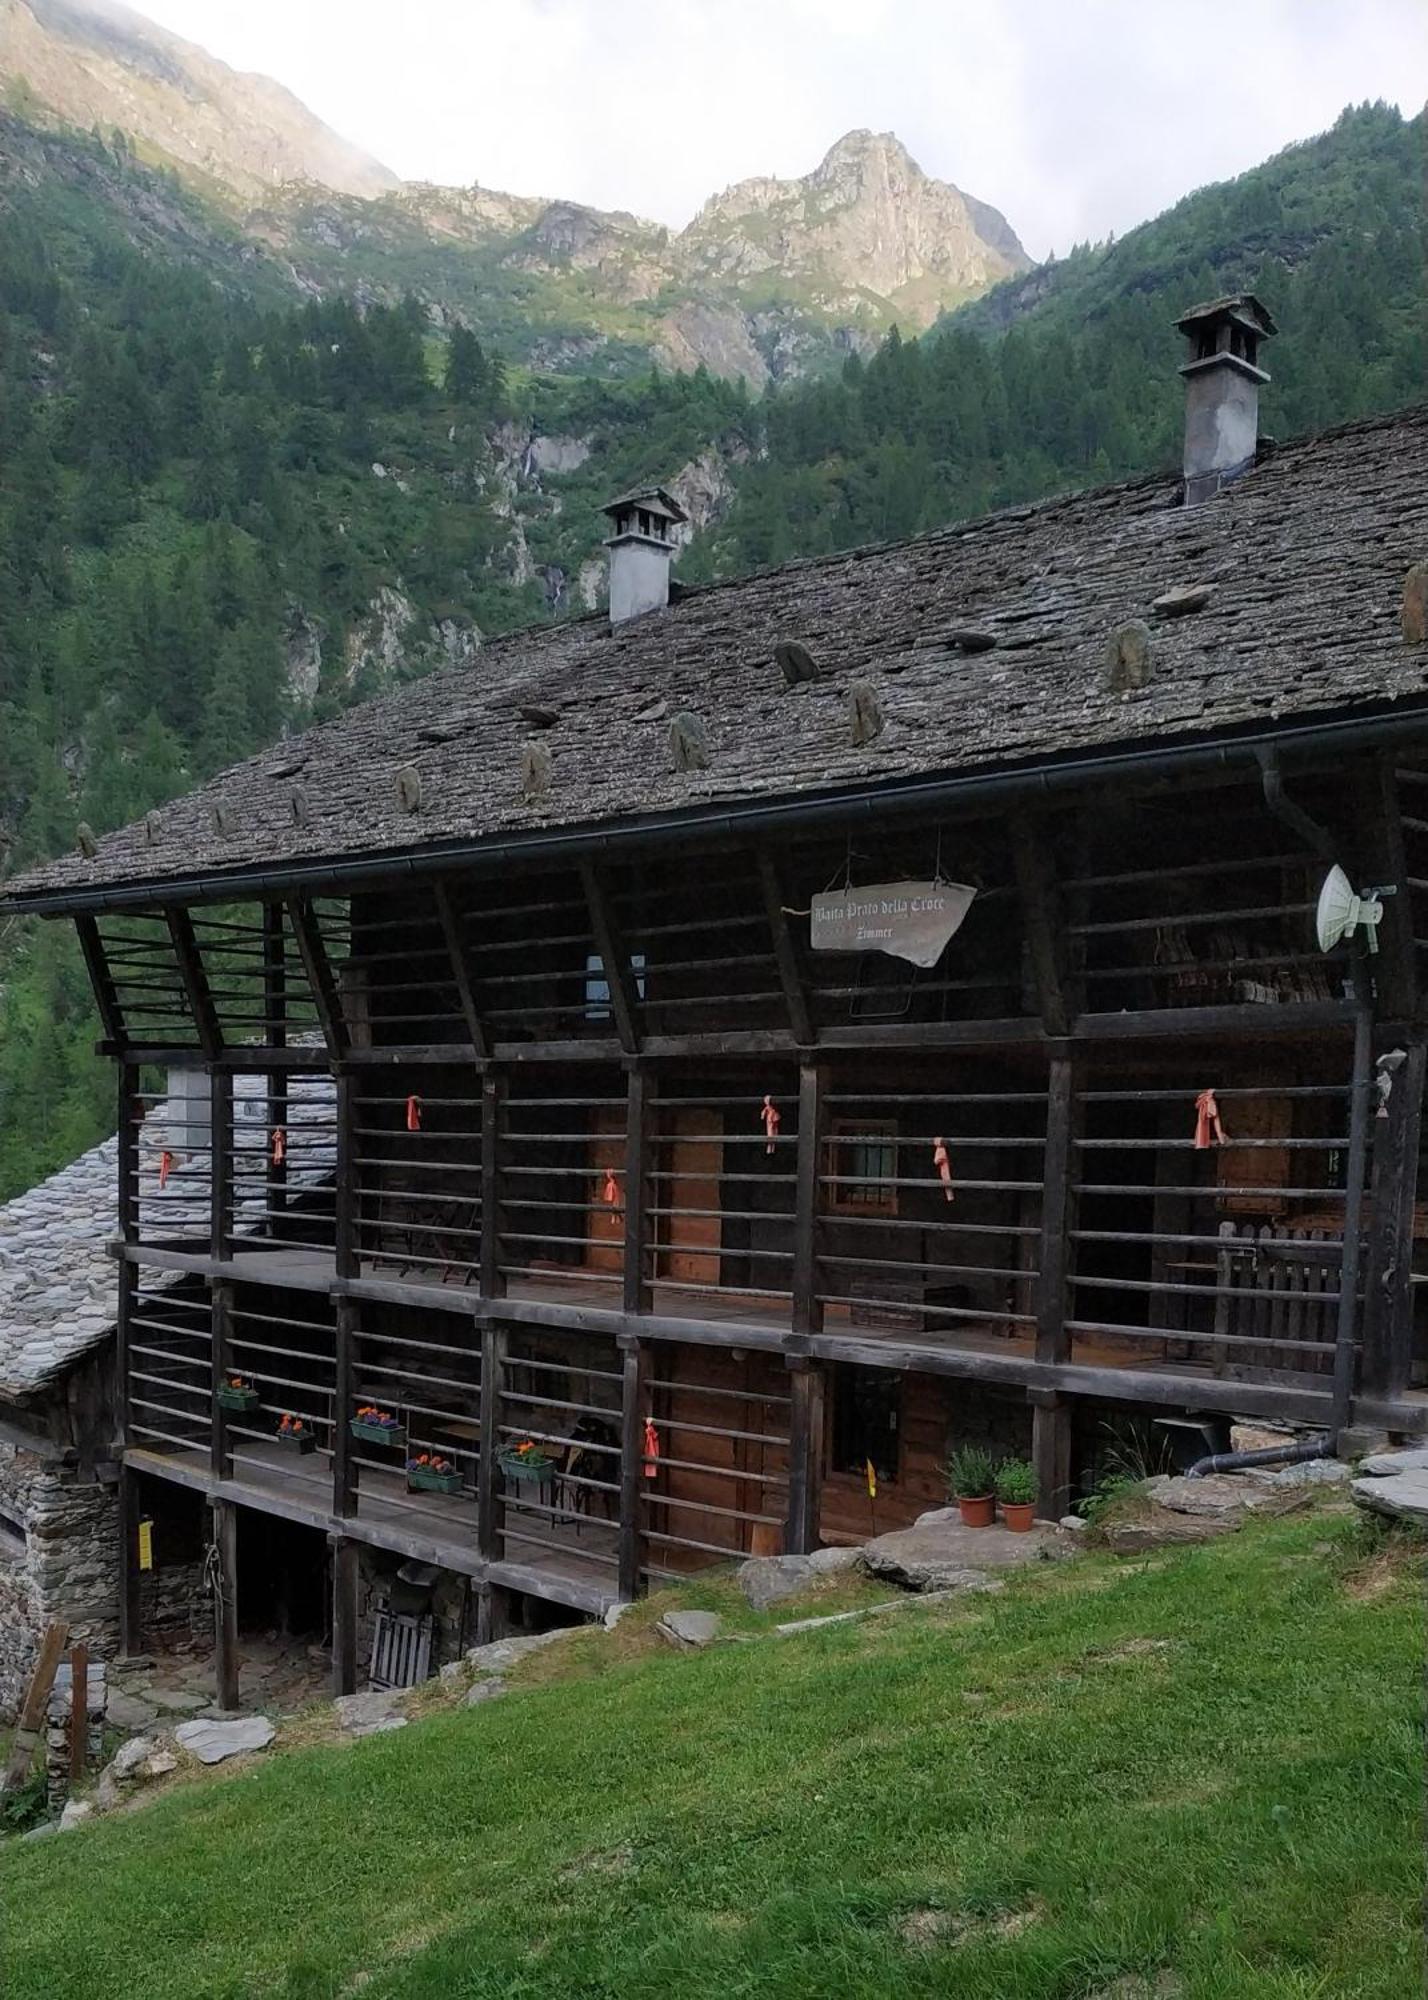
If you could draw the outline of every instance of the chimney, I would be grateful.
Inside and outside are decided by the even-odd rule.
[[[1179,369],[1186,382],[1186,414],[1183,467],[1185,504],[1190,507],[1206,500],[1253,465],[1257,446],[1259,389],[1271,378],[1258,364],[1259,344],[1278,330],[1270,314],[1254,295],[1245,293],[1195,306],[1176,322],[1190,343],[1191,358]]]
[[[664,487],[649,486],[621,496],[607,503],[602,511],[612,519],[612,532],[604,544],[609,550],[609,616],[612,626],[665,607],[669,603],[671,563],[679,548],[673,533],[688,517]]]

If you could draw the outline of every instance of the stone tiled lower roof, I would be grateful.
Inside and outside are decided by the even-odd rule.
[[[1187,510],[1172,479],[1143,481],[1015,509],[898,544],[812,561],[688,593],[664,610],[612,629],[600,618],[519,633],[490,644],[473,667],[448,670],[370,702],[236,767],[138,825],[102,838],[95,859],[76,855],[34,869],[10,887],[16,899],[127,883],[192,881],[196,874],[345,859],[786,796],[860,783],[966,772],[1428,698],[1428,648],[1404,645],[1398,620],[1405,569],[1428,552],[1428,406],[1279,447],[1219,497]],[[1125,620],[1151,625],[1151,668],[1144,686],[1113,685],[1104,671],[1109,637]],[[850,725],[850,683],[869,681],[885,725],[863,742]],[[787,688],[773,648],[791,640],[810,652],[823,678]],[[708,762],[672,755],[671,722],[684,711],[702,722]],[[1204,608],[1176,617],[1155,609],[1165,592],[1208,585]],[[996,643],[970,651],[954,635],[971,626]]]
[[[110,1337],[116,1323],[117,1267],[107,1247],[117,1233],[118,1142],[109,1139],[22,1196],[0,1207],[0,1398],[13,1400],[34,1395]],[[155,1118],[155,1137],[141,1132],[139,1150],[140,1235],[149,1240],[202,1228],[208,1216],[208,1172],[206,1156],[175,1156],[163,1191],[159,1187],[163,1119]],[[289,1079],[287,1187],[293,1192],[330,1182],[335,1172],[334,1093],[329,1078]],[[255,1229],[264,1188],[263,1166],[269,1142],[263,1108],[264,1078],[235,1076],[235,1233]],[[183,1273],[154,1273],[152,1285],[175,1282]]]

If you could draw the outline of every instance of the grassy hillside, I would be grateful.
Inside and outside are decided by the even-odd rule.
[[[1396,2000],[1421,1989],[1422,1561],[1342,1512],[1318,1510],[1253,1524],[1227,1543],[1132,1561],[1092,1556],[1017,1578],[1001,1596],[957,1599],[800,1636],[674,1657],[640,1634],[591,1635],[529,1661],[535,1686],[354,1745],[280,1755],[251,1773],[195,1783],[149,1808],[49,1842],[0,1849],[0,1956],[9,2000],[68,2000],[102,1990],[155,2000],[239,2000],[239,1996],[635,2000],[642,1996],[943,1996],[980,2000]]]

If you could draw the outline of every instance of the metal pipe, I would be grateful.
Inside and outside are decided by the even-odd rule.
[[[1279,747],[1336,753],[1428,737],[1428,711],[1393,712],[1204,741],[1187,741],[1177,749],[1129,750],[953,776],[927,777],[697,810],[684,809],[597,824],[587,823],[493,839],[470,839],[374,853],[347,860],[330,858],[281,867],[268,863],[170,878],[150,878],[103,887],[66,889],[0,899],[0,910],[51,915],[285,892],[304,887],[315,892],[404,873],[444,872],[483,865],[555,858],[716,834],[731,838],[895,813],[921,816],[944,805],[975,806],[1033,794],[1047,795],[1080,785],[1232,767]]]
[[[1191,1465],[1184,1476],[1194,1479],[1210,1475],[1269,1465],[1298,1463],[1333,1457],[1335,1453],[1335,1442],[1332,1434],[1314,1441],[1257,1449],[1206,1455]]]
[[[1338,855],[1331,833],[1284,793],[1282,770],[1277,746],[1271,746],[1255,752],[1261,771],[1262,792],[1267,808],[1329,866],[1337,865]]]

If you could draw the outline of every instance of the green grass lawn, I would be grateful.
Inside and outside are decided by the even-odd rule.
[[[219,1996],[501,1996],[803,1996],[1082,2000],[1091,1995],[1400,2000],[1421,1990],[1423,1572],[1417,1553],[1343,1513],[1316,1511],[1257,1523],[1215,1546],[1129,1563],[1098,1555],[1020,1576],[1003,1594],[917,1608],[803,1636],[675,1657],[622,1632],[534,1657],[525,1691],[352,1745],[316,1747],[181,1789],[153,1806],[53,1840],[0,1851],[0,1988],[9,2000],[114,1994],[129,2000],[219,2000]]]

